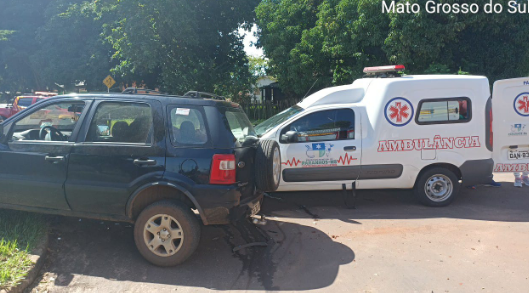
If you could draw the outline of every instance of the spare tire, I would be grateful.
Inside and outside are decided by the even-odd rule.
[[[281,177],[281,157],[279,145],[276,141],[270,140],[261,140],[258,145],[255,162],[255,173],[256,185],[259,190],[266,192],[271,192],[277,190]]]

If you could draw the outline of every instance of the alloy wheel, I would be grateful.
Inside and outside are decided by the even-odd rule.
[[[172,216],[164,214],[159,214],[150,218],[146,223],[144,227],[144,239],[145,243],[151,252],[162,257],[168,257],[174,255],[181,249],[184,239],[184,234],[180,223]]]

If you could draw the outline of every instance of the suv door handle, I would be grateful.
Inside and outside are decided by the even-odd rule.
[[[52,163],[56,163],[64,161],[64,156],[45,156],[45,161],[51,162]]]
[[[148,159],[136,159],[132,162],[136,165],[141,166],[149,166],[156,165],[156,160]]]
[[[345,146],[344,149],[344,151],[348,152],[355,151],[356,151],[356,146]]]

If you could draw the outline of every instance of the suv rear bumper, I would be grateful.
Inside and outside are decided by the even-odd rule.
[[[241,192],[236,188],[229,188],[220,190],[219,188],[207,188],[207,190],[196,191],[196,199],[200,206],[202,213],[201,217],[205,225],[217,225],[228,224],[231,222],[236,221],[256,213],[259,211],[264,195],[261,191],[256,191],[250,196],[245,196],[241,198]],[[197,196],[201,194],[206,195],[203,197]],[[215,198],[217,200],[211,200]]]

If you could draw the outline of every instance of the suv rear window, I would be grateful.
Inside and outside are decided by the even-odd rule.
[[[229,128],[234,136],[239,142],[243,142],[248,136],[252,136],[256,137],[255,131],[251,123],[244,112],[237,108],[226,108],[225,115]]]
[[[171,125],[172,125],[171,138],[173,145],[179,146],[184,145],[189,145],[202,146],[208,142],[208,135],[203,114],[198,108],[189,107],[185,106],[186,107],[177,107],[170,109]]]

